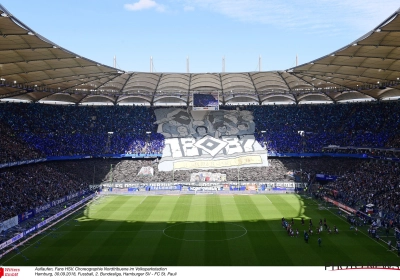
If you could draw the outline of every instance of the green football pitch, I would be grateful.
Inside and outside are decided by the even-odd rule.
[[[316,201],[291,194],[260,195],[181,195],[151,196],[104,196],[57,224],[52,228],[32,239],[25,245],[3,257],[0,262],[4,266],[137,266],[318,266],[355,263],[362,264],[379,263],[398,264],[399,260],[396,252],[387,250],[385,243],[371,239],[366,233],[366,228],[360,229],[358,233],[352,230],[344,218],[337,215],[337,209],[319,205]],[[325,218],[332,228],[335,224],[339,230],[339,234],[329,234],[325,231],[318,235],[314,233],[307,244],[303,238],[303,231],[308,229],[311,218],[315,228],[320,220]],[[300,233],[298,237],[290,237],[280,223],[283,216],[288,220],[294,219],[294,229],[298,229]],[[320,247],[317,241],[319,236],[323,242]],[[301,225],[301,218],[305,219],[305,224]]]

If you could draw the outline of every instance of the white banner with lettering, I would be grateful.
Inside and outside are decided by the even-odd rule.
[[[244,135],[240,137],[234,136],[225,136],[220,138],[216,138],[211,136],[206,136],[200,139],[192,138],[173,138],[165,139],[165,144],[163,152],[163,156],[159,163],[158,170],[163,171],[201,169],[220,169],[244,167],[268,166],[268,160],[267,153],[255,139],[253,135]]]

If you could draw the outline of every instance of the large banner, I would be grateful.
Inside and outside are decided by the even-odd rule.
[[[154,123],[158,125],[157,132],[163,134],[165,138],[178,138],[176,137],[187,138],[192,137],[198,139],[200,139],[205,136],[210,136],[218,139],[224,136],[254,135],[255,127],[254,118],[251,111],[230,110],[208,111],[194,111],[187,109],[165,108],[161,108],[154,111],[156,116],[157,121]]]
[[[170,187],[180,186],[187,187],[207,187],[214,186],[223,187],[223,189],[228,190],[232,186],[245,186],[247,189],[262,188],[269,190],[280,189],[278,190],[299,189],[303,189],[306,185],[306,183],[286,182],[279,182],[257,181],[249,182],[251,181],[234,181],[214,182],[210,181],[192,182],[186,182],[181,181],[177,182],[125,182],[127,183],[122,182],[104,183],[100,185],[96,185],[96,187],[103,188],[103,190],[110,189],[116,189],[114,188],[123,189],[136,188],[140,190],[144,190],[149,187],[154,190],[167,189],[171,189]]]
[[[254,138],[255,124],[253,120],[254,118],[251,111],[230,110],[208,111],[194,111],[172,108],[161,108],[155,110],[158,127],[158,132],[162,134],[166,137],[162,158],[158,167],[159,171],[164,171],[198,169],[202,170],[213,169],[220,169],[246,167],[268,166],[267,153]]]
[[[209,136],[206,136],[198,140],[194,138],[174,138],[166,139],[162,157],[157,168],[161,171],[183,170],[196,169],[221,169],[247,167],[257,167],[268,166],[268,156],[266,152],[255,139],[253,135],[246,135],[240,138],[235,136],[229,137],[227,136],[220,139]]]
[[[327,197],[323,197],[324,200],[329,202],[333,204],[338,207],[343,209],[354,214],[357,213],[357,210],[354,209],[334,200]]]
[[[226,174],[217,173],[205,172],[199,172],[195,173],[192,173],[190,178],[190,182],[206,182],[210,181],[215,182],[222,182],[226,181]]]
[[[140,171],[138,172],[137,176],[153,176],[154,174],[154,168],[150,166],[143,166],[145,167],[141,167]]]

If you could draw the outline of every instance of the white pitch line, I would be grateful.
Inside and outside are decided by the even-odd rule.
[[[141,201],[139,204],[143,204],[142,203],[147,197],[146,195]]]
[[[270,203],[273,204],[271,200],[266,196],[268,195],[265,195],[265,196]]]

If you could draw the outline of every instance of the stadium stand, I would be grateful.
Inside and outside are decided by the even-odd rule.
[[[44,157],[42,153],[32,148],[19,138],[13,130],[2,122],[0,122],[0,163],[15,162],[22,160],[33,159]]]
[[[32,149],[36,149],[49,156],[89,155],[119,153],[133,154],[138,153],[159,153],[162,146],[162,136],[154,134],[148,136],[147,131],[154,131],[153,122],[154,117],[151,110],[145,107],[86,107],[64,106],[53,106],[37,104],[24,104],[2,103],[0,116],[3,126],[8,125],[14,132],[17,138],[26,143]]]
[[[381,219],[383,224],[388,223],[392,221],[393,225],[400,225],[400,172],[398,165],[390,164],[383,164],[379,162],[361,161],[356,164],[349,167],[339,179],[326,185],[320,189],[319,196],[328,196],[349,206],[360,210],[365,213],[366,205],[373,203],[376,216]]]
[[[61,106],[34,104],[0,103],[1,155],[1,163],[44,158],[54,156],[65,156],[82,155],[92,157],[107,154],[161,154],[164,143],[164,137],[156,131],[155,118],[153,108],[143,107],[103,106],[105,107]],[[378,102],[325,105],[278,106],[241,106],[240,109],[253,112],[256,129],[255,138],[271,152],[282,153],[305,153],[322,152],[352,154],[397,158],[400,153],[392,148],[399,148],[400,107],[398,102]],[[100,184],[104,182],[142,182],[189,181],[191,173],[199,170],[178,170],[174,172],[159,172],[153,158],[146,160],[99,159],[42,163],[10,168],[4,168],[0,170],[1,211],[0,220],[4,220],[45,203],[79,190],[87,189],[90,184]],[[321,158],[314,159],[272,158],[269,167],[232,169],[208,170],[226,174],[228,180],[289,181],[288,173],[301,170],[303,182],[313,183],[317,173],[343,176],[321,189],[321,193],[358,209],[369,203],[377,204],[376,213],[384,221],[392,221],[393,225],[399,225],[399,172],[397,164],[388,165],[368,160]],[[136,175],[143,166],[154,166],[154,175],[150,177]],[[225,106],[224,110],[233,110],[237,107]],[[299,135],[298,130],[306,131],[304,136]],[[17,191],[9,192],[10,188]],[[340,149],[336,147],[349,147]]]
[[[47,163],[43,164],[30,165],[12,168],[0,169],[0,193],[1,197],[0,206],[0,220],[2,221],[31,209],[35,208],[64,196],[80,191],[87,190],[89,185],[84,176],[78,176],[65,168],[63,172],[57,169],[56,165]],[[70,163],[64,163],[67,167]]]
[[[0,118],[2,134],[1,162],[14,160],[29,159],[45,156],[97,155],[106,154],[161,154],[165,138],[157,132],[153,108],[135,106],[131,107],[123,106],[98,106],[94,107],[82,106],[61,106],[33,104],[0,103]],[[324,147],[331,145],[343,147],[399,148],[400,107],[398,102],[376,102],[372,103],[364,103],[288,106],[241,106],[241,110],[248,110],[253,112],[256,129],[256,139],[263,146],[268,145],[268,150],[277,153],[322,152]],[[10,149],[11,142],[13,146],[25,144],[24,148],[14,147]],[[298,130],[305,131],[304,137],[299,135]],[[236,108],[231,106],[222,108],[232,110]]]

